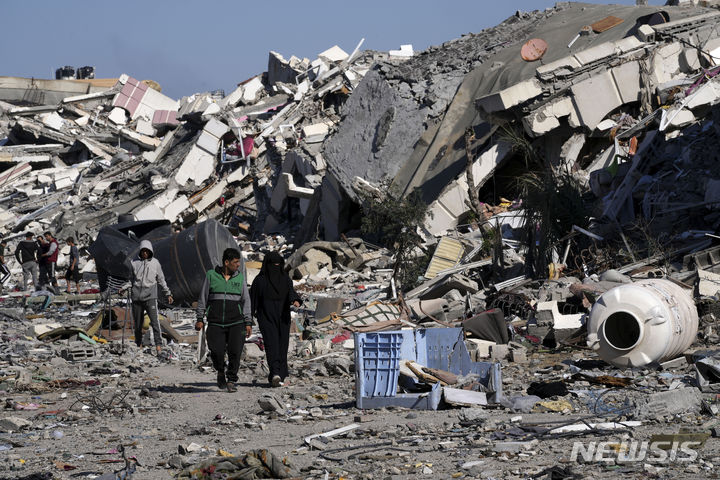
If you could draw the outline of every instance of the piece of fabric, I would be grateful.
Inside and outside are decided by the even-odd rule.
[[[293,302],[302,300],[293,288],[292,279],[282,270],[282,281],[278,274],[263,267],[260,273],[253,282],[250,293],[252,306],[252,315],[256,318],[262,334],[268,365],[270,370],[269,381],[275,375],[279,375],[283,380],[288,376],[287,355],[291,315],[290,314],[290,307]],[[277,263],[277,259],[269,254],[265,256],[264,265],[266,261]],[[279,286],[277,282],[284,282],[284,286]],[[283,296],[279,296],[281,292],[285,292]]]
[[[503,312],[499,309],[493,309],[481,313],[473,317],[468,319],[463,322],[463,328],[466,332],[470,332],[475,338],[492,341],[499,344],[507,344],[509,340],[509,335]]]
[[[39,263],[39,285],[43,286],[44,285],[52,284],[53,286],[57,286],[57,280],[55,276],[55,263],[49,262],[44,263]]]
[[[5,263],[0,263],[0,286],[4,285],[5,282],[10,278],[11,274],[11,273],[9,269]]]
[[[15,256],[18,262],[22,264],[32,261],[37,262],[39,254],[38,246],[36,242],[31,240],[24,240],[19,242],[16,248],[15,252]]]
[[[70,248],[69,261],[69,265],[72,265],[73,261],[79,261],[79,253],[78,248],[76,245],[72,245]]]
[[[53,238],[49,243],[47,252],[48,256],[48,262],[55,263],[57,262],[59,251],[57,239]]]
[[[39,285],[38,281],[39,271],[39,267],[37,261],[30,261],[22,264],[23,278],[23,291],[27,290],[28,279],[31,279],[33,283],[33,288],[38,289]]]
[[[64,278],[68,281],[74,281],[75,283],[79,283],[81,278],[79,270],[76,265],[76,267],[72,269],[70,267],[66,270]]]
[[[262,335],[269,369],[268,381],[271,382],[273,376],[278,375],[283,381],[289,374],[287,357],[289,342],[290,324],[282,321],[280,318],[267,316],[263,316],[257,321]]]
[[[132,312],[134,324],[135,342],[138,347],[142,346],[144,316],[146,312],[150,320],[150,324],[153,334],[153,341],[156,346],[163,346],[160,323],[158,318],[157,299],[151,299],[149,300],[132,300]]]
[[[228,327],[224,327],[217,325],[209,324],[206,330],[207,345],[210,351],[210,356],[215,370],[219,373],[225,373],[227,382],[237,382],[240,360],[245,341],[246,330],[244,325],[240,324]],[[226,368],[225,361],[225,356],[227,352],[228,363]]]
[[[261,272],[266,278],[266,282],[270,288],[266,289],[265,295],[274,300],[281,300],[286,298],[288,293],[289,289],[287,279],[289,278],[288,274],[284,271],[284,259],[276,252],[270,252],[264,256]]]
[[[206,274],[196,310],[197,321],[202,321],[206,315],[208,325],[230,326],[239,325],[252,325],[252,319],[250,313],[250,298],[245,278],[242,272],[242,266],[226,280],[223,273],[223,267],[218,266],[213,270],[209,270]]]

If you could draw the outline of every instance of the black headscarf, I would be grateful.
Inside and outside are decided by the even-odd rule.
[[[266,294],[270,299],[277,300],[286,300],[289,290],[289,278],[284,269],[284,259],[276,252],[270,252],[265,255],[261,269],[261,272],[265,277],[267,284]]]

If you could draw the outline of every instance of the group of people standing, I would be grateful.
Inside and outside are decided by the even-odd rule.
[[[25,233],[25,239],[19,242],[14,253],[15,257],[22,267],[23,277],[23,291],[27,290],[30,279],[35,290],[45,289],[50,285],[56,289],[60,288],[56,277],[56,267],[60,250],[58,241],[49,230],[42,235],[34,238],[31,232]],[[66,242],[70,249],[68,268],[65,275],[66,283],[66,293],[71,293],[71,282],[75,283],[76,291],[79,292],[79,285],[81,276],[79,270],[79,252],[73,237],[67,237]],[[0,257],[2,265],[0,269],[4,275],[3,284],[9,277],[10,271],[5,264],[4,255],[5,244],[4,240],[1,244]]]
[[[259,274],[248,288],[241,252],[234,248],[228,248],[223,252],[222,264],[206,272],[204,282],[197,302],[195,330],[205,330],[205,336],[211,359],[217,374],[217,386],[230,392],[237,391],[238,371],[245,340],[252,335],[253,317],[257,319],[262,336],[269,370],[268,381],[273,388],[284,385],[289,374],[287,359],[290,329],[290,306],[301,306],[301,299],[295,291],[291,279],[285,271],[283,258],[276,252],[266,254]],[[160,262],[154,258],[152,243],[144,239],[141,243],[137,258],[131,262],[131,282],[127,288],[131,288],[132,313],[135,324],[135,341],[138,346],[142,346],[142,331],[144,314],[148,315],[156,349],[159,353],[162,348],[161,329],[158,320],[157,301],[160,293],[170,305],[173,301],[171,292],[167,285]]]

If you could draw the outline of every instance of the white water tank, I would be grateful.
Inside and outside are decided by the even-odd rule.
[[[615,287],[599,297],[592,308],[587,325],[587,344],[605,361],[619,367],[640,367],[655,362],[661,362],[675,358],[691,346],[696,337],[698,328],[698,314],[691,293],[669,280],[649,279]]]

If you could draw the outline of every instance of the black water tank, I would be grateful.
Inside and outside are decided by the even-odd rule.
[[[58,80],[71,79],[75,79],[75,71],[74,67],[70,66],[63,66],[65,67],[58,68],[55,73],[57,81]]]
[[[95,68],[92,66],[82,66],[84,67],[79,67],[77,71],[77,78],[80,79],[94,79],[95,77]]]
[[[148,240],[152,243],[155,257],[161,264],[166,281],[173,295],[176,304],[189,304],[196,301],[202,287],[206,272],[220,264],[224,250],[229,247],[237,248],[237,242],[225,226],[212,219],[193,226],[176,234],[172,233],[170,223],[166,220],[143,221],[123,223],[102,227],[96,240],[88,249],[95,260],[102,291],[108,275],[126,279],[130,278],[130,261],[138,257],[140,240]]]
[[[221,263],[223,253],[226,248],[237,248],[237,242],[224,225],[211,219],[191,227],[169,237],[156,241],[152,240],[155,257],[160,261],[168,285],[177,303],[191,303],[197,300],[203,285],[206,272]]]

